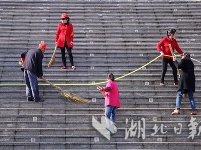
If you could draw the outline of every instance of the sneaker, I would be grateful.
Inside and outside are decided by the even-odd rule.
[[[75,70],[77,68],[74,66],[72,66],[72,70]]]
[[[62,70],[66,70],[68,68],[66,66],[62,66],[61,68]]]
[[[110,131],[108,131],[103,134],[107,135],[110,135]]]
[[[117,127],[114,125],[110,125],[112,126],[105,128],[113,134],[117,132]]]
[[[174,82],[174,85],[178,85],[178,82]]]
[[[161,82],[160,85],[163,86],[165,85],[164,82]]]
[[[194,109],[191,113],[191,115],[196,115],[197,114],[195,110]]]
[[[175,115],[176,115],[180,114],[180,110],[176,109],[170,114]]]
[[[106,128],[110,133],[114,134],[115,132],[112,127],[108,127],[110,128]]]
[[[34,101],[32,97],[27,97],[27,101]]]

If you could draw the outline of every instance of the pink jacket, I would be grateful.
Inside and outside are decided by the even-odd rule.
[[[105,107],[108,105],[115,106],[119,108],[121,107],[120,101],[119,98],[119,90],[117,85],[115,81],[109,80],[108,81],[105,87],[101,88],[103,89],[101,90],[105,92]],[[111,90],[107,92],[105,91],[107,87],[110,87]]]

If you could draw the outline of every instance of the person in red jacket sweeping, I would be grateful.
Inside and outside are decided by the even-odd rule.
[[[59,23],[57,27],[56,34],[55,38],[56,46],[61,49],[62,60],[63,66],[62,65],[61,69],[67,69],[66,62],[65,50],[66,48],[69,56],[69,57],[72,69],[75,70],[76,68],[73,61],[73,57],[72,52],[74,36],[74,32],[72,23],[70,23],[70,19],[66,13],[62,13],[61,16],[61,23]]]
[[[176,36],[176,29],[172,29],[168,31],[167,32],[167,36],[160,40],[157,45],[157,50],[161,53],[162,61],[162,69],[161,80],[160,85],[165,85],[164,82],[164,78],[167,71],[167,65],[168,63],[171,67],[173,71],[174,81],[174,85],[178,85],[177,70],[177,66],[176,68],[174,61],[177,59],[174,59],[174,50],[175,50],[180,54],[182,55],[183,53],[182,49],[179,46],[175,38]]]

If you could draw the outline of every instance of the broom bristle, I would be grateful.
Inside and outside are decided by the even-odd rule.
[[[83,98],[72,93],[71,92],[67,92],[63,90],[59,87],[53,84],[49,81],[47,80],[43,77],[44,82],[45,81],[53,87],[59,91],[57,92],[61,92],[60,93],[65,99],[70,100],[77,102],[81,102],[88,103],[90,102],[90,100]]]

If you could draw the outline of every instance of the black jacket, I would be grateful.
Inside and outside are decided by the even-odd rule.
[[[179,90],[183,91],[181,92],[184,93],[191,92],[195,92],[195,78],[194,69],[194,65],[192,61],[188,59],[182,59],[180,63],[178,65],[178,69],[181,69],[181,76],[179,80]]]
[[[42,65],[43,54],[41,50],[39,49],[31,49],[33,50],[29,50],[26,54],[25,59],[23,66],[25,70],[28,70],[36,75],[38,76],[36,77],[40,77],[43,76]]]

